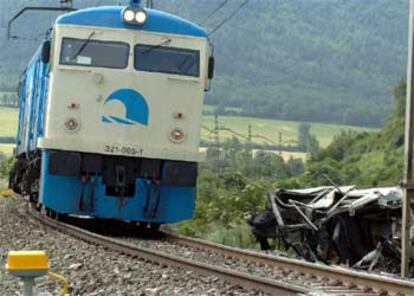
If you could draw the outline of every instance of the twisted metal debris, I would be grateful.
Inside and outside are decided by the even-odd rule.
[[[252,228],[252,232],[260,243],[262,249],[267,250],[276,247],[293,251],[298,256],[314,262],[323,262],[329,264],[342,264],[356,268],[368,270],[379,270],[394,273],[399,273],[401,250],[401,223],[402,189],[397,187],[358,189],[353,186],[330,186],[293,190],[279,189],[269,194],[267,207],[264,211],[253,214],[249,222]],[[273,239],[278,246],[271,246],[269,239]],[[411,259],[411,276],[414,272],[413,259]],[[414,236],[414,227],[411,227],[411,242]]]

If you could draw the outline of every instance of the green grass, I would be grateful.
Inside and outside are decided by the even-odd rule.
[[[297,140],[299,122],[244,117],[228,116],[223,116],[218,118],[220,125],[231,129],[243,135],[247,136],[248,132],[248,126],[251,125],[253,135],[259,134],[272,140],[273,142],[278,143],[278,131],[282,132],[282,142],[285,144],[290,144],[294,145],[293,141]],[[322,147],[326,146],[330,143],[334,136],[342,130],[369,131],[374,131],[375,129],[337,125],[329,124],[311,123],[311,133],[316,136]],[[0,136],[14,137],[16,135],[18,110],[14,108],[0,107]],[[203,125],[210,129],[214,129],[214,116],[206,115],[203,119]],[[213,141],[213,134],[202,128],[202,139]],[[220,131],[220,139],[223,140],[232,136],[232,133],[225,131]],[[10,144],[6,147],[2,144],[0,151],[10,152]],[[259,138],[253,138],[254,142],[261,143],[265,143],[265,141]],[[212,105],[205,108],[212,108]]]
[[[1,107],[0,108],[0,137],[14,137],[16,136],[17,126],[18,110],[17,108]]]
[[[13,151],[13,149],[15,146],[15,144],[1,144],[0,142],[0,152],[1,152],[7,155],[7,156],[12,155]]]
[[[16,95],[16,94],[15,90],[14,92],[8,92],[0,91],[0,97],[4,95]]]
[[[213,112],[215,111],[216,107],[217,106],[209,105],[204,105],[203,108],[204,111]]]

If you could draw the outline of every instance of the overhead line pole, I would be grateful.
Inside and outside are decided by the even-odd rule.
[[[401,277],[408,277],[411,246],[410,239],[410,232],[412,213],[412,202],[414,198],[413,169],[413,153],[414,131],[414,79],[413,75],[414,49],[414,0],[410,0],[409,31],[408,56],[407,77],[406,109],[405,124],[404,170],[403,179],[403,191],[402,226],[402,241],[401,264]]]
[[[220,145],[219,130],[220,130],[219,123],[218,115],[219,114],[215,113],[214,118],[214,124],[215,138],[216,146],[219,150],[220,147]]]
[[[282,156],[282,132],[279,131],[278,133],[279,139],[279,155]]]

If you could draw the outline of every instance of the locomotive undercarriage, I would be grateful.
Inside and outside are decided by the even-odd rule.
[[[9,187],[15,192],[23,196],[28,197],[30,201],[34,203],[38,203],[39,189],[40,180],[41,164],[41,155],[40,151],[27,154],[19,155],[16,159],[15,163],[9,174]]]
[[[120,204],[124,203],[126,199],[133,199],[137,192],[136,179],[144,179],[153,188],[158,188],[150,197],[147,193],[144,208],[152,218],[156,217],[157,211],[160,201],[161,178],[164,185],[176,187],[195,187],[197,172],[197,163],[188,162],[125,157],[53,150],[49,151],[47,167],[41,168],[42,160],[42,152],[38,151],[29,155],[21,155],[16,158],[15,164],[10,173],[9,186],[13,191],[24,196],[38,209],[44,209],[46,214],[55,218],[61,216],[59,213],[42,205],[39,197],[42,169],[51,175],[56,176],[75,178],[82,184],[78,193],[72,195],[77,201],[79,213],[93,213],[95,194],[94,188],[103,183],[105,189],[104,194],[118,199]],[[159,222],[138,221],[143,227],[148,225],[152,228],[158,228]],[[153,201],[155,197],[155,207]]]

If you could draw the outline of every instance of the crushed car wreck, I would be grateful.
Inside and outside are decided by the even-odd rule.
[[[268,239],[273,239],[286,250],[293,250],[297,256],[316,262],[323,262],[329,264],[342,264],[371,271],[377,269],[398,274],[400,266],[401,222],[402,190],[398,187],[357,189],[353,186],[327,186],[322,187],[294,190],[279,189],[269,194],[267,207],[264,211],[253,214],[249,222],[253,233],[263,250],[272,249]],[[410,231],[412,240],[414,234],[414,227]]]

